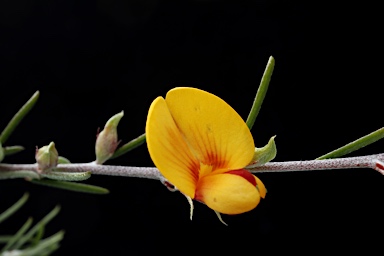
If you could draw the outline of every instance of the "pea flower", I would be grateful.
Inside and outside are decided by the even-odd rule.
[[[196,200],[205,204],[217,213],[232,214],[240,214],[254,209],[266,194],[266,190],[261,180],[243,168],[252,161],[255,150],[253,138],[246,124],[233,108],[220,98],[208,92],[194,88],[182,87],[177,87],[168,92],[165,99],[161,96],[156,98],[151,105],[147,116],[146,131],[147,146],[152,160],[163,176],[191,201]]]

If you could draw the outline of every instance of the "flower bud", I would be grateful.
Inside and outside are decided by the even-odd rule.
[[[43,171],[54,167],[57,166],[58,162],[58,152],[55,147],[55,143],[51,142],[48,146],[44,146],[37,150],[36,153],[35,158],[38,165],[38,170],[39,170]]]
[[[118,139],[117,128],[118,124],[120,120],[124,115],[123,110],[109,119],[106,124],[103,131],[100,132],[97,137],[95,146],[96,160],[96,164],[102,164],[110,158],[114,153],[119,143]]]

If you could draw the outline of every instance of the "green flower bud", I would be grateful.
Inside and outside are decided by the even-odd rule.
[[[118,124],[120,120],[124,115],[123,111],[111,117],[107,122],[105,126],[103,131],[99,133],[97,137],[95,146],[96,160],[96,164],[102,164],[110,158],[114,153],[119,143],[118,139],[117,128]]]
[[[35,158],[37,162],[38,166],[38,170],[43,171],[54,167],[57,166],[58,162],[58,152],[55,147],[55,143],[51,142],[48,146],[44,146],[37,150],[36,153]]]

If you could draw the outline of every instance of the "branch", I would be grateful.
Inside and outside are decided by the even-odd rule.
[[[73,173],[82,172],[90,172],[97,175],[122,176],[127,177],[145,178],[159,180],[163,180],[163,177],[156,167],[144,167],[124,166],[102,165],[95,164],[94,161],[90,163],[85,163],[63,164],[59,164],[54,168],[46,171],[53,172],[55,171],[60,172],[75,172]],[[37,164],[0,164],[0,174],[3,172],[12,172],[29,171],[33,171],[38,173],[37,168]]]
[[[384,153],[380,154],[370,155],[365,156],[330,159],[320,160],[298,161],[276,162],[268,163],[262,166],[252,167],[247,168],[250,172],[254,173],[271,172],[286,172],[303,171],[322,170],[341,169],[364,168],[370,168],[380,172],[380,173],[384,175]]]
[[[384,153],[372,155],[322,160],[276,162],[268,163],[262,166],[253,167],[251,166],[246,167],[251,173],[282,172],[304,171],[321,170],[341,169],[364,168],[371,168],[384,174]],[[143,178],[159,180],[163,182],[165,179],[161,174],[157,168],[153,167],[118,166],[106,165],[98,165],[93,162],[91,163],[67,164],[60,164],[49,172],[55,171],[74,172],[91,172],[92,174],[101,175],[118,176]],[[0,164],[0,173],[5,172],[32,171],[37,172],[37,164]]]

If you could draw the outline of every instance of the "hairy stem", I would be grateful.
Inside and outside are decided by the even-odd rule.
[[[343,158],[331,159],[319,160],[299,161],[277,162],[268,163],[262,166],[247,168],[250,172],[254,173],[269,172],[284,172],[303,171],[320,170],[341,169],[364,168],[370,168],[378,171],[384,175],[384,154],[376,154],[374,155],[370,155],[364,156]]]
[[[60,164],[50,171],[54,171],[71,172],[90,172],[97,175],[122,176],[129,177],[146,178],[151,179],[162,180],[163,178],[157,168],[153,167],[143,167],[125,166],[103,165],[99,165],[93,162],[89,163]],[[21,171],[37,171],[37,164],[0,164],[0,176],[2,172],[8,172],[12,171],[16,172]]]
[[[384,175],[384,152],[383,154],[379,154],[356,157],[320,160],[299,161],[277,162],[268,163],[262,166],[246,168],[252,173],[271,172],[284,172],[303,171],[320,170],[341,169],[364,168],[370,168],[378,171]],[[165,180],[157,168],[153,167],[116,166],[108,165],[98,165],[93,162],[91,163],[67,164],[60,164],[51,171],[78,172],[91,172],[92,174],[101,175],[118,176],[144,178],[159,180],[163,181]],[[16,172],[21,171],[37,171],[37,164],[0,164],[0,172],[8,172],[12,171]]]

